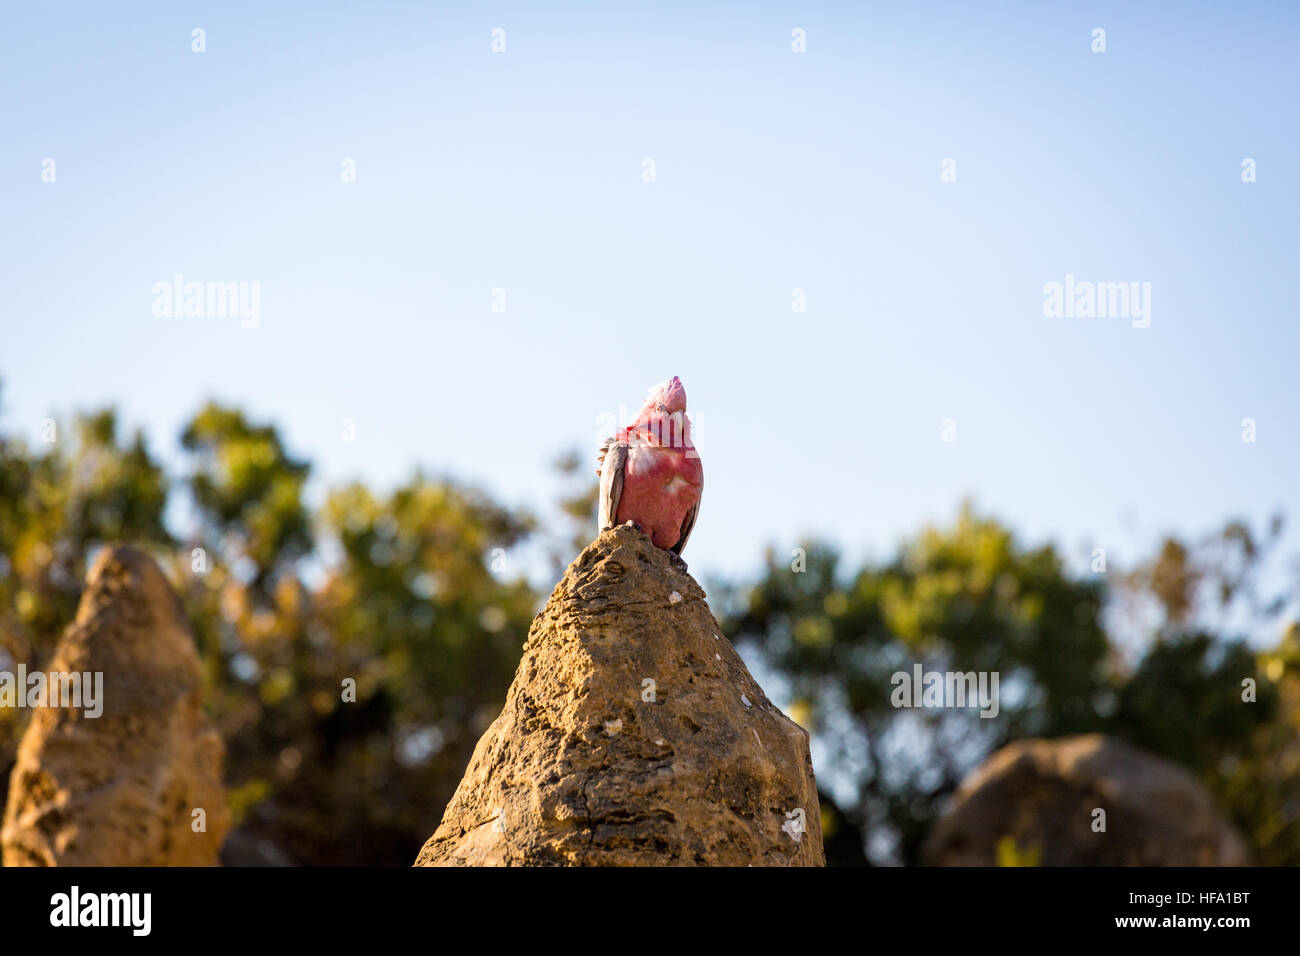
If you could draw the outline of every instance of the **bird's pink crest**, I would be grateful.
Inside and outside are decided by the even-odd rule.
[[[650,389],[646,402],[646,407],[656,407],[662,404],[668,413],[679,412],[685,412],[687,405],[685,389],[679,377],[675,376],[654,386]]]

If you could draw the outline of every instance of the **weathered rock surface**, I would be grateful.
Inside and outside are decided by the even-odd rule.
[[[36,709],[19,747],[0,838],[4,865],[214,865],[229,819],[221,783],[222,742],[201,708],[200,665],[189,628],[178,601],[157,565],[148,557],[127,547],[103,549],[90,571],[74,623],[64,633],[45,672],[103,672],[103,711],[98,718],[87,717],[83,709],[44,707]],[[206,832],[192,832],[195,808],[206,812]]]
[[[722,637],[700,586],[637,530],[623,526],[604,533],[573,562],[532,627],[502,713],[480,740],[439,827],[418,855],[417,865],[824,865],[817,796],[806,733],[769,701],[727,639]]]
[[[1046,866],[1170,866],[1248,865],[1246,845],[1215,804],[1208,790],[1181,767],[1107,736],[1095,734],[1048,740],[1019,740],[995,753],[962,783],[947,813],[937,822],[922,848],[922,862],[938,866],[997,865],[999,842],[1016,857]],[[1105,810],[1105,832],[1093,831],[1094,809]]]

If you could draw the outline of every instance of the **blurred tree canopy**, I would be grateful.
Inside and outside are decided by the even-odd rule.
[[[839,555],[826,544],[804,543],[804,560],[780,563],[770,554],[765,574],[727,623],[728,634],[742,647],[755,647],[773,669],[789,677],[796,718],[814,733],[822,732],[846,781],[823,773],[822,787],[841,784],[847,818],[876,822],[875,853],[885,860],[913,861],[941,801],[986,754],[1012,739],[1098,729],[1094,699],[1105,688],[1106,639],[1099,620],[1102,592],[1099,582],[1069,580],[1053,550],[1020,551],[1008,531],[966,509],[953,530],[926,529],[885,568],[864,568],[842,581]],[[916,661],[927,671],[999,671],[1001,707],[998,719],[981,719],[971,710],[894,708],[892,674],[911,671]]]
[[[0,433],[0,669],[42,666],[75,610],[89,559],[98,545],[122,539],[153,552],[187,607],[205,669],[208,707],[227,744],[226,779],[237,826],[226,846],[232,861],[407,865],[435,827],[481,733],[497,714],[541,595],[509,567],[511,551],[543,534],[534,518],[500,506],[475,488],[417,473],[386,493],[353,482],[308,499],[311,464],[292,455],[275,426],[250,420],[241,410],[209,402],[181,430],[177,473],[169,475],[139,432],[124,433],[111,409],[75,417],[68,432],[48,421],[35,448]],[[1238,521],[1202,541],[1165,540],[1150,560],[1124,572],[1072,573],[1054,547],[1025,548],[998,522],[964,505],[952,526],[923,529],[885,563],[850,568],[828,544],[805,542],[802,558],[788,563],[771,553],[757,581],[711,588],[724,626],[777,698],[788,692],[792,715],[813,732],[829,861],[835,864],[914,862],[921,839],[962,777],[997,747],[1019,738],[1102,730],[1178,761],[1205,780],[1246,836],[1260,862],[1300,864],[1300,629],[1280,627],[1285,600],[1265,594],[1261,569],[1282,527],[1278,520],[1259,538]],[[918,663],[929,670],[996,671],[1001,675],[1001,712],[983,720],[975,709],[895,709],[891,676]],[[555,463],[566,484],[558,506],[556,570],[594,534],[595,482],[577,455]],[[6,781],[27,710],[0,710],[0,784]],[[1271,633],[1283,637],[1259,652],[1236,635]],[[1246,678],[1255,681],[1256,701],[1241,702]]]
[[[273,428],[250,425],[239,411],[209,405],[198,413],[181,440],[199,458],[188,485],[204,519],[198,546],[215,558],[208,573],[187,577],[187,602],[213,677],[215,711],[228,746],[228,777],[245,830],[313,865],[405,862],[433,830],[480,734],[497,714],[535,608],[535,595],[524,580],[500,580],[490,565],[531,531],[530,519],[505,512],[476,491],[417,475],[385,497],[355,483],[332,491],[314,515],[301,499],[308,465],[289,458]],[[328,556],[308,586],[301,560],[318,545]],[[351,700],[340,689],[343,680],[354,681]]]
[[[770,553],[761,580],[751,588],[728,590],[726,632],[787,682],[796,716],[827,754],[818,764],[828,842],[843,825],[864,831],[871,862],[916,863],[920,843],[960,780],[993,750],[1021,737],[1096,732],[1113,734],[1186,765],[1208,784],[1264,863],[1300,864],[1300,673],[1295,625],[1273,649],[1256,654],[1241,639],[1196,628],[1208,612],[1243,611],[1252,630],[1275,629],[1286,598],[1258,598],[1260,559],[1282,530],[1277,518],[1263,545],[1238,521],[1196,546],[1168,538],[1153,559],[1124,575],[1070,574],[1053,547],[1023,549],[1007,529],[964,504],[953,527],[926,529],[903,545],[894,561],[845,572],[833,547],[807,542],[788,564]],[[999,672],[1002,707],[997,719],[982,719],[975,708],[897,709],[890,702],[891,676],[920,662],[926,671]],[[1116,606],[1142,610],[1148,636],[1142,656],[1130,663],[1109,636],[1104,614],[1111,597]],[[1243,702],[1245,679],[1255,681],[1255,702]]]

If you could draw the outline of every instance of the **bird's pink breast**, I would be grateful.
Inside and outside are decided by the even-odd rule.
[[[634,521],[650,536],[656,546],[667,549],[676,544],[680,537],[683,523],[688,512],[699,503],[702,483],[702,465],[695,449],[667,448],[634,445],[630,450],[624,473],[623,487],[616,518],[619,523]]]

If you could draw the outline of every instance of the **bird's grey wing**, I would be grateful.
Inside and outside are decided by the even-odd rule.
[[[669,550],[680,556],[683,549],[693,529],[697,516],[700,503],[697,501],[696,505],[691,508],[684,517],[682,525],[679,539]]]
[[[605,456],[609,448],[616,443],[616,438],[612,436],[606,438],[598,450],[596,470],[595,472],[598,476],[602,475]]]
[[[614,527],[623,490],[624,470],[628,454],[628,446],[608,439],[602,448],[599,499],[599,532]]]

